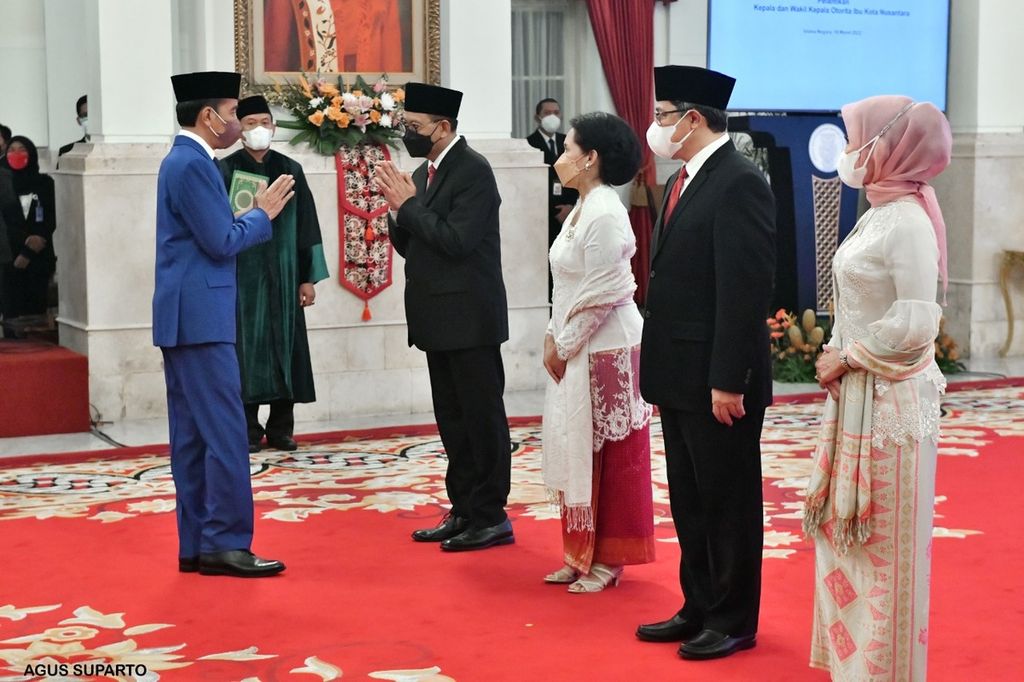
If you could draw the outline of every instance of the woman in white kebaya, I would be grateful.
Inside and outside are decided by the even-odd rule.
[[[936,302],[937,281],[947,281],[945,225],[933,189],[926,183],[948,166],[952,150],[949,123],[936,107],[898,96],[879,96],[845,106],[842,111],[850,143],[839,164],[839,177],[849,186],[865,189],[871,206],[839,248],[834,260],[835,320],[833,336],[817,365],[819,381],[829,392],[808,492],[804,526],[816,546],[815,606],[811,666],[829,670],[834,680],[924,681],[928,638],[928,609],[935,477],[941,394],[946,384],[934,361],[934,345],[942,310]]]
[[[654,561],[654,541],[649,428],[651,409],[640,397],[638,372],[642,319],[633,297],[636,285],[629,262],[637,249],[627,212],[613,186],[625,184],[634,178],[641,161],[640,143],[631,128],[620,117],[595,112],[573,120],[565,141],[565,153],[553,164],[562,185],[579,191],[580,197],[550,249],[553,295],[552,319],[545,337],[544,364],[551,378],[547,386],[543,428],[545,484],[562,512],[564,566],[544,578],[549,583],[568,584],[570,593],[595,592],[617,583],[625,565]]]

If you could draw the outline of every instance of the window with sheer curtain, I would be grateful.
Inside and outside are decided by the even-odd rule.
[[[512,136],[522,138],[530,134],[536,127],[534,116],[536,102],[549,97],[558,100],[561,105],[564,120],[574,115],[576,99],[575,83],[569,76],[576,73],[575,24],[578,1],[574,0],[512,0]]]

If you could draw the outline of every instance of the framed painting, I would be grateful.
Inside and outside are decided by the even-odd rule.
[[[440,80],[440,0],[234,0],[235,50],[236,69],[242,76],[242,93],[261,92],[271,88],[275,82],[294,82],[300,74],[317,74],[329,78],[340,76],[348,83],[360,75],[371,84],[385,73],[394,84],[416,81],[438,84]]]

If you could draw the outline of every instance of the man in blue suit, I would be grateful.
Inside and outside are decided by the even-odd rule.
[[[154,344],[162,349],[167,390],[172,472],[175,483],[179,540],[179,571],[256,578],[284,571],[282,562],[262,559],[250,552],[253,533],[253,508],[245,418],[240,391],[240,376],[235,349],[236,311],[235,258],[239,252],[272,238],[271,221],[293,195],[293,178],[285,175],[255,196],[256,209],[235,219],[212,150],[231,146],[239,137],[241,127],[235,115],[241,77],[236,73],[206,72],[172,76],[180,132],[161,165],[158,178],[157,238],[153,325]]]

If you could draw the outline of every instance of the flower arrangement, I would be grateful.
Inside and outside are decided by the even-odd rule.
[[[935,349],[935,357],[936,363],[943,374],[953,374],[966,371],[966,367],[960,360],[959,348],[957,344],[950,335],[945,332],[945,317],[940,320],[939,332],[934,345]]]
[[[782,382],[814,382],[816,360],[822,351],[822,345],[826,336],[826,329],[819,324],[815,312],[809,309],[805,310],[799,320],[794,314],[780,308],[774,316],[767,319],[771,341],[773,360],[773,379]]]
[[[291,139],[291,144],[307,143],[321,154],[332,155],[343,146],[353,147],[360,144],[377,144],[395,146],[395,139],[401,136],[396,129],[403,106],[405,95],[403,88],[391,89],[385,74],[371,86],[361,76],[348,86],[339,78],[336,85],[319,77],[309,80],[302,74],[297,83],[284,86],[277,84],[267,99],[289,110],[297,119],[278,121],[279,127],[301,131]]]

